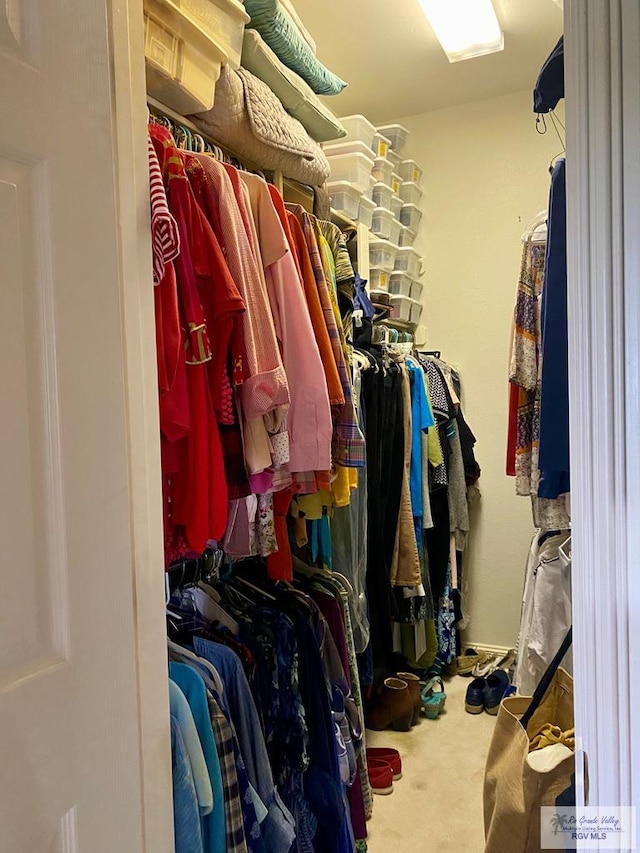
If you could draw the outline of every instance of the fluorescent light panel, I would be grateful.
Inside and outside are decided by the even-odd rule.
[[[504,50],[504,37],[494,9],[491,0],[419,0],[422,7],[440,43],[451,63]]]

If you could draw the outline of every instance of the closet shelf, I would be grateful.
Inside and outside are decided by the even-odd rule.
[[[393,328],[413,334],[415,333],[418,324],[395,318],[388,317],[381,320],[379,324],[389,326]]]
[[[348,229],[357,229],[357,223],[350,219],[340,212],[332,208],[331,211],[331,221],[338,226],[341,230]]]

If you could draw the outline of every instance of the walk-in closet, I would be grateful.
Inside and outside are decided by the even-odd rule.
[[[586,849],[585,821],[608,849],[635,850],[634,787],[640,763],[628,712],[639,689],[633,671],[637,473],[638,309],[632,272],[637,269],[638,169],[631,155],[640,115],[632,95],[640,81],[640,11],[624,0],[397,0],[90,0],[81,4],[15,2],[0,10],[2,275],[2,560],[3,616],[0,622],[0,712],[3,740],[0,853],[381,853],[398,847],[410,853],[530,853],[545,849]]]

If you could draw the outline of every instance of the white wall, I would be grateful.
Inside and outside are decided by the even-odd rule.
[[[465,608],[471,617],[465,639],[487,645],[512,646],[517,638],[525,561],[533,529],[529,499],[515,496],[514,480],[505,475],[509,336],[521,255],[521,236],[527,224],[547,203],[550,161],[562,148],[551,125],[545,137],[536,133],[530,90],[398,120],[411,131],[406,153],[424,167],[423,218],[417,248],[423,252],[426,264],[424,304],[428,348],[441,349],[445,359],[461,368],[464,411],[477,439],[476,453],[482,472],[480,483],[482,496],[464,560],[469,587]]]

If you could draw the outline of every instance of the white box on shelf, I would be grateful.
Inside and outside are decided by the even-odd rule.
[[[411,280],[415,280],[420,275],[421,261],[421,255],[412,247],[403,247],[398,249],[395,260],[394,270],[406,272]]]
[[[374,162],[373,152],[370,147],[360,140],[356,139],[344,142],[342,141],[327,143],[323,144],[322,148],[326,156],[330,159],[333,157],[348,154],[362,154],[370,161],[372,166]]]
[[[396,151],[396,153],[402,155],[404,147],[410,133],[408,129],[401,125],[397,124],[390,124],[392,125],[380,126],[377,129],[378,133],[382,134],[389,139],[392,149]]]
[[[376,181],[384,183],[391,186],[391,181],[393,170],[393,165],[389,160],[383,157],[380,157],[375,159],[372,170],[372,176],[376,178]]]
[[[373,213],[376,208],[375,203],[364,195],[360,199],[358,217],[358,221],[364,225],[368,229],[370,229],[372,224]]]
[[[410,318],[410,322],[416,325],[418,325],[422,316],[423,310],[423,305],[418,301],[412,300],[411,313]]]
[[[423,169],[417,164],[415,160],[409,159],[410,160],[405,160],[401,163],[398,171],[404,181],[420,184],[423,176]]]
[[[391,187],[381,182],[377,182],[373,188],[372,194],[372,198],[377,207],[383,207],[391,211],[391,206],[393,195]]]
[[[390,295],[391,310],[390,314],[391,318],[401,320],[407,322],[411,322],[412,301],[409,297],[400,295]]]
[[[391,146],[391,142],[387,137],[380,133],[376,132],[373,139],[372,145],[372,149],[376,157],[386,157]]]
[[[375,267],[371,266],[369,273],[369,291],[389,291],[389,283],[390,273],[386,270],[379,267]]]
[[[387,240],[391,240],[391,235],[393,219],[393,214],[386,208],[380,207],[376,207],[373,214],[372,221],[371,230],[375,235]]]
[[[420,302],[422,297],[424,286],[423,282],[417,281],[413,281],[411,287],[410,296],[411,298]]]
[[[356,153],[350,154],[342,154],[329,158],[331,170],[331,182],[337,182],[346,181],[359,190],[361,194],[368,189],[370,181],[369,180],[371,173],[371,160],[367,158],[364,154]]]
[[[331,207],[353,221],[357,218],[359,211],[360,201],[362,194],[358,189],[348,182],[345,181],[327,182],[327,188],[331,201]]]
[[[394,217],[400,221],[400,216],[402,208],[404,204],[402,200],[398,195],[394,194],[391,200],[391,209]]]
[[[414,204],[403,204],[400,214],[400,222],[414,230],[418,229],[422,216],[422,211]]]
[[[396,295],[400,295],[408,297],[410,296],[412,281],[411,277],[405,272],[394,272],[390,274],[389,288],[389,292]]]
[[[400,196],[404,203],[418,205],[423,195],[423,191],[417,183],[413,182],[402,182],[400,186]]]
[[[372,145],[374,136],[377,132],[375,126],[362,115],[357,114],[340,118],[339,120],[347,132],[347,134],[344,138],[345,141],[357,140],[363,142],[370,150]]]
[[[371,267],[379,267],[391,273],[394,269],[395,259],[399,248],[387,240],[372,237],[369,241],[369,245],[370,263]]]
[[[416,231],[404,225],[401,225],[400,235],[399,240],[399,247],[413,246],[417,235]]]
[[[400,191],[402,183],[402,180],[398,173],[393,172],[391,180],[391,184],[394,194],[400,195]]]
[[[399,220],[394,217],[393,216],[391,224],[390,241],[396,245],[399,245],[400,234],[403,227],[399,221]]]

